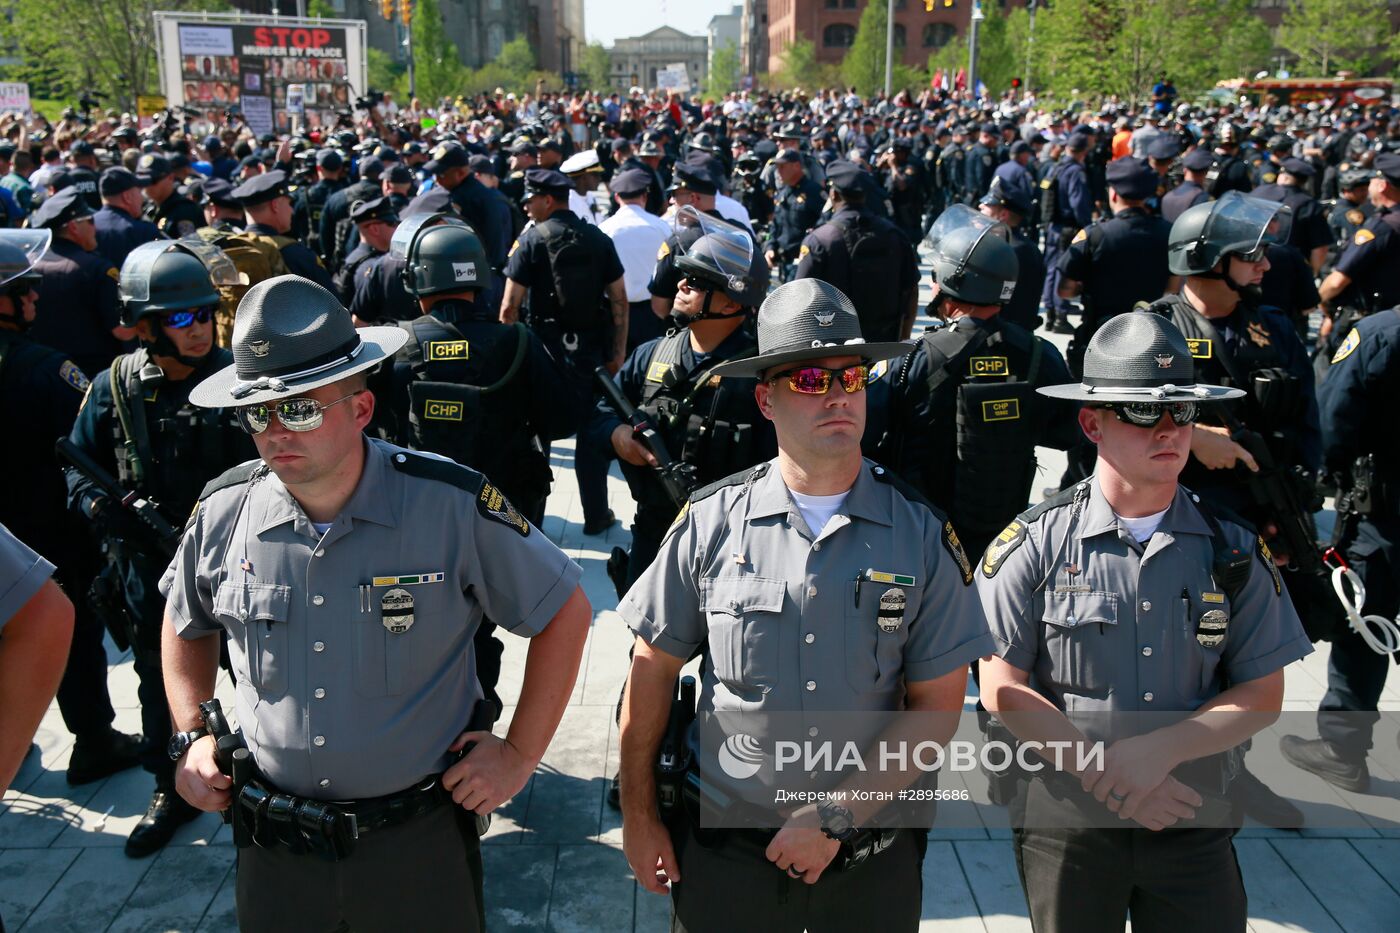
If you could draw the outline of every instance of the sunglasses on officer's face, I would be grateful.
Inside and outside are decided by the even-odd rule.
[[[1196,421],[1198,413],[1197,403],[1189,401],[1167,403],[1157,402],[1107,403],[1095,407],[1104,410],[1111,411],[1120,422],[1143,428],[1153,428],[1159,423],[1164,413],[1169,414],[1173,424],[1179,427],[1189,425]]]
[[[282,424],[288,431],[299,433],[314,431],[323,424],[325,410],[360,394],[366,390],[362,389],[328,403],[323,404],[313,399],[304,397],[287,399],[271,404],[260,404],[236,407],[235,411],[240,425],[249,435],[259,435],[270,427],[271,416],[274,412]]]
[[[1235,253],[1234,256],[1241,261],[1247,263],[1257,263],[1261,261],[1265,258],[1267,251],[1267,244],[1262,243],[1254,249],[1246,253]]]
[[[210,305],[201,307],[169,312],[162,317],[161,322],[163,326],[173,329],[185,329],[195,323],[204,324],[212,320],[217,309],[218,305]]]
[[[806,395],[824,395],[830,390],[834,376],[838,376],[843,389],[849,395],[865,390],[869,379],[870,367],[866,362],[842,368],[828,368],[813,366],[802,367],[773,374],[766,380],[769,384],[785,378],[791,391]]]

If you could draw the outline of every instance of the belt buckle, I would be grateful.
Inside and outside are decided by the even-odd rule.
[[[569,352],[573,352],[577,350],[580,344],[579,335],[575,332],[563,332],[561,335],[561,342],[564,349]]]

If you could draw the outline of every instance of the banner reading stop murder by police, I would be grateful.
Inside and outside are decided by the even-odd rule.
[[[255,132],[289,131],[292,113],[287,106],[288,86],[301,86],[305,125],[313,128],[334,126],[337,112],[349,110],[355,97],[365,87],[364,21],[305,19],[214,14],[196,19],[188,14],[156,13],[161,59],[162,84],[172,103],[194,108],[216,123],[231,111],[242,112]]]

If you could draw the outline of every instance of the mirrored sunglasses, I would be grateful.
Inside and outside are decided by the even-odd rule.
[[[205,324],[212,320],[219,305],[209,305],[202,307],[178,310],[164,314],[161,320],[163,326],[175,329],[184,329],[195,323]]]
[[[269,427],[272,414],[276,414],[278,419],[287,430],[298,433],[311,432],[323,424],[325,410],[362,393],[362,389],[328,403],[323,404],[309,398],[294,398],[282,400],[272,404],[259,404],[236,407],[235,411],[240,424],[245,431],[252,435],[262,434]]]
[[[771,383],[785,378],[791,391],[807,395],[825,395],[831,388],[833,376],[839,377],[842,387],[848,395],[864,390],[868,384],[870,371],[869,364],[862,363],[842,368],[828,368],[809,366],[789,370],[772,375],[767,381]]]
[[[1113,412],[1121,422],[1144,428],[1153,428],[1159,423],[1164,411],[1170,416],[1172,423],[1179,427],[1191,424],[1198,418],[1198,404],[1192,401],[1168,402],[1107,403],[1097,407]]]

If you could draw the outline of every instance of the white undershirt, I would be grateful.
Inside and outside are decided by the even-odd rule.
[[[1167,512],[1167,508],[1147,516],[1130,518],[1119,515],[1117,517],[1119,522],[1133,537],[1138,543],[1145,543],[1152,537]]]
[[[849,494],[849,490],[835,495],[818,496],[802,494],[789,489],[792,498],[813,536],[818,537],[831,517],[838,512]]]

